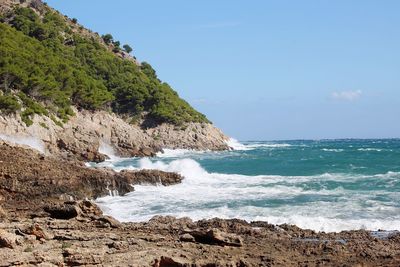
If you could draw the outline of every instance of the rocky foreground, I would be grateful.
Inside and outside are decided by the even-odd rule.
[[[91,169],[76,161],[61,161],[57,158],[47,157],[31,150],[0,143],[0,266],[197,266],[400,266],[400,233],[374,235],[364,230],[335,233],[318,233],[289,225],[272,225],[265,222],[247,222],[240,220],[228,220],[216,219],[193,222],[188,218],[156,217],[145,223],[121,223],[103,213],[90,199],[106,195],[111,191],[122,194],[135,190],[131,185],[145,183],[163,186],[179,183],[183,177],[176,174],[156,171],[123,172],[119,173],[106,169]]]

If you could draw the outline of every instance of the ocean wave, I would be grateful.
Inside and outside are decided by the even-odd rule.
[[[371,230],[383,229],[394,230],[400,229],[399,217],[400,211],[395,203],[399,196],[399,192],[387,192],[383,190],[368,191],[364,192],[352,189],[352,185],[345,187],[350,183],[355,184],[366,181],[393,181],[400,177],[400,173],[396,172],[374,175],[358,175],[334,173],[326,173],[309,176],[294,176],[262,175],[252,176],[237,174],[214,173],[206,171],[197,161],[188,158],[165,161],[158,159],[143,158],[137,161],[136,169],[155,169],[179,173],[185,177],[181,184],[166,187],[162,186],[135,185],[135,191],[124,196],[107,197],[96,200],[105,213],[113,216],[122,221],[145,221],[156,215],[170,215],[178,217],[187,216],[195,220],[217,217],[224,218],[241,218],[249,221],[256,220],[263,220],[274,224],[289,223],[318,231],[338,231],[364,228]],[[335,186],[328,186],[331,181]],[[133,166],[124,166],[128,168]]]
[[[162,158],[175,158],[185,156],[201,154],[208,152],[210,151],[203,150],[199,150],[183,149],[168,149],[166,148],[161,151],[157,153],[156,154],[157,157]]]
[[[138,222],[147,221],[156,215],[182,217],[189,217],[194,220],[209,219],[216,217],[226,219],[240,218],[249,222],[254,221],[265,221],[272,224],[278,225],[287,223],[296,225],[304,229],[309,229],[317,231],[334,232],[339,232],[345,230],[352,230],[363,229],[372,231],[381,229],[390,230],[400,230],[400,217],[372,218],[373,217],[356,218],[350,215],[343,218],[341,205],[336,205],[328,203],[324,205],[318,204],[303,206],[288,206],[280,208],[270,207],[241,206],[233,208],[228,205],[218,205],[217,200],[213,203],[193,203],[190,198],[185,197],[179,198],[163,198],[162,201],[168,201],[168,203],[157,201],[149,205],[146,201],[155,199],[146,199],[149,197],[142,194],[141,201],[130,202],[124,197],[106,197],[98,200],[98,203],[105,213],[114,217],[123,222]],[[189,202],[189,205],[177,205],[183,202]],[[207,192],[202,199],[208,198]],[[351,200],[347,204],[351,205]]]
[[[291,144],[283,143],[257,143],[243,144],[238,141],[238,140],[231,138],[227,141],[227,145],[233,149],[233,150],[244,151],[253,150],[259,148],[285,148],[293,146]]]
[[[329,152],[342,152],[345,150],[343,149],[332,149],[325,148],[321,149],[322,151]]]

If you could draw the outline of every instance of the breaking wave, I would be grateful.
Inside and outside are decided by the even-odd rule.
[[[397,191],[386,190],[395,183],[399,184],[400,172],[389,172],[384,174],[370,175],[356,175],[340,173],[325,173],[317,175],[305,176],[258,175],[254,176],[234,174],[214,173],[206,171],[196,160],[184,158],[167,161],[161,158],[155,159],[144,158],[137,161],[135,166],[127,164],[126,168],[153,169],[179,173],[185,177],[181,184],[166,187],[160,186],[135,186],[135,191],[123,197],[106,197],[98,199],[98,203],[104,211],[122,221],[145,221],[156,215],[170,215],[179,217],[188,216],[195,220],[214,217],[227,218],[241,218],[249,221],[258,220],[267,221],[274,224],[291,223],[301,227],[321,231],[336,231],[356,229],[379,230],[377,229],[400,230],[400,208],[396,201],[400,195]],[[371,191],[367,187],[376,183],[376,191]],[[384,181],[385,185],[379,185]]]

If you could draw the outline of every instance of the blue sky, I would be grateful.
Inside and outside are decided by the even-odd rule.
[[[311,139],[332,138],[365,138],[400,137],[400,15],[400,1],[340,0],[269,1],[265,0],[242,1],[236,0],[205,0],[199,1],[171,0],[167,1],[95,0],[71,0],[65,1],[47,0],[49,4],[68,16],[77,18],[83,25],[101,34],[110,33],[123,44],[128,42],[134,49],[134,55],[141,61],[147,61],[156,69],[160,79],[169,83],[181,96],[203,113],[227,134],[241,140]]]

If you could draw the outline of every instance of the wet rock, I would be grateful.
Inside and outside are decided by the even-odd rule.
[[[119,174],[133,184],[146,184],[159,185],[161,184],[165,186],[177,184],[181,182],[183,178],[182,176],[176,173],[173,173],[156,170],[146,170],[134,171],[122,170]]]
[[[153,149],[149,148],[143,148],[139,151],[141,155],[141,156],[148,157],[156,156],[155,155],[155,151]]]
[[[91,162],[95,162],[97,163],[105,161],[107,158],[108,160],[108,156],[105,155],[96,151],[89,151],[81,154],[82,160]]]
[[[99,216],[102,214],[101,210],[87,202],[83,202],[76,207],[64,203],[65,199],[89,199],[109,195],[110,191],[120,195],[123,195],[134,190],[133,184],[155,184],[169,185],[179,183],[183,178],[178,174],[159,171],[144,170],[140,171],[125,171],[118,173],[110,169],[97,168],[89,168],[76,161],[68,161],[46,156],[41,160],[42,155],[32,150],[12,146],[5,143],[0,143],[0,195],[4,199],[1,203],[4,210],[8,212],[9,216],[14,216],[17,208],[19,214],[23,211],[34,217],[39,217],[44,205],[53,218],[64,219],[76,218],[80,208],[83,213]]]

